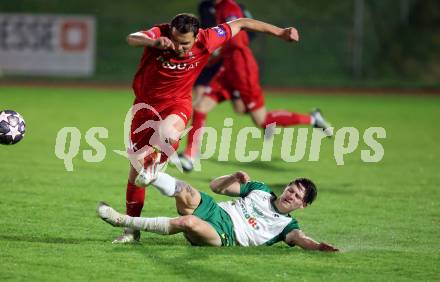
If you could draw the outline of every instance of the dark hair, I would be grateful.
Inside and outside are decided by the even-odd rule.
[[[309,205],[316,199],[317,193],[317,189],[314,183],[310,180],[306,178],[298,178],[291,182],[289,185],[294,184],[299,187],[302,186],[305,188],[304,202],[308,205]]]
[[[187,13],[177,14],[172,20],[171,23],[171,28],[175,28],[178,32],[183,33],[193,32],[195,37],[197,36],[199,28],[200,28],[200,22],[198,18],[194,15]]]

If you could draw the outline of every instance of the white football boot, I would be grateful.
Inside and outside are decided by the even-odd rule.
[[[179,159],[182,167],[183,171],[189,173],[187,172],[191,172],[194,169],[193,160],[188,156],[183,153],[180,153],[178,156]]]
[[[119,227],[124,226],[122,225],[123,217],[127,215],[125,215],[118,212],[111,207],[107,204],[103,202],[99,202],[97,209],[97,213],[100,218],[112,226]],[[129,228],[125,228],[123,234],[117,237],[112,243],[115,244],[119,244],[132,243],[139,242],[140,238],[140,231],[131,229]]]
[[[121,244],[138,243],[140,240],[140,231],[138,230],[134,230],[130,228],[125,228],[123,234],[122,234],[112,241],[113,244]]]
[[[118,212],[108,205],[107,203],[103,202],[99,202],[96,210],[99,217],[106,222],[115,227],[121,227],[122,225],[123,219],[125,215],[122,214]]]
[[[272,124],[267,125],[265,129],[264,130],[264,139],[265,141],[269,141],[272,140],[276,131],[276,123],[272,123]]]
[[[316,109],[311,112],[311,116],[313,117],[313,127],[316,128],[321,128],[326,136],[329,137],[333,136],[333,129],[329,123],[324,119],[319,109]]]

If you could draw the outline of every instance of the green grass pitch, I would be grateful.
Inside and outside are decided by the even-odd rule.
[[[316,239],[331,243],[343,250],[336,254],[313,252],[288,247],[282,243],[269,247],[243,248],[238,247],[224,248],[190,247],[181,235],[166,237],[143,233],[141,244],[117,246],[110,243],[121,231],[106,224],[96,217],[95,208],[98,200],[106,200],[122,212],[125,207],[125,189],[128,167],[127,160],[112,151],[123,148],[123,119],[132,101],[131,91],[104,90],[23,88],[0,87],[0,109],[14,109],[23,115],[27,123],[27,132],[23,141],[13,146],[0,146],[0,280],[47,281],[51,280],[176,281],[313,281],[317,280],[382,281],[439,280],[440,247],[440,176],[439,145],[440,99],[436,97],[416,96],[284,95],[267,95],[267,106],[272,109],[281,108],[305,112],[318,105],[335,127],[352,126],[363,132],[367,127],[380,126],[386,128],[387,138],[380,141],[386,153],[380,163],[363,163],[359,152],[367,146],[361,142],[356,151],[345,157],[345,165],[337,167],[333,154],[333,140],[323,140],[319,162],[303,161],[288,164],[280,159],[280,138],[276,137],[272,162],[240,163],[234,159],[235,142],[231,144],[230,161],[220,162],[215,158],[201,162],[204,170],[183,176],[175,168],[167,171],[202,190],[208,191],[207,182],[216,176],[240,170],[246,170],[251,177],[269,183],[278,193],[291,178],[299,176],[309,177],[317,183],[319,191],[318,200],[307,209],[294,213],[304,231]],[[56,133],[65,126],[78,127],[82,134],[80,152],[73,161],[74,172],[67,172],[62,161],[54,155]],[[84,138],[86,130],[97,126],[108,128],[109,138],[101,140],[108,150],[105,159],[98,163],[84,162],[81,150],[90,149]],[[176,216],[173,199],[162,197],[155,189],[149,189],[143,216]],[[224,116],[234,117],[234,133],[244,126],[251,126],[250,118],[234,116],[229,104],[224,103],[209,116],[207,125],[222,129]],[[262,142],[249,140],[249,149],[259,148]],[[227,198],[215,196],[219,201]]]

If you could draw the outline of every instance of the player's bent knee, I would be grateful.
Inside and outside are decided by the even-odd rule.
[[[175,196],[179,196],[179,195],[183,197],[183,196],[185,197],[189,196],[190,197],[195,197],[197,192],[198,191],[189,184],[184,181],[180,180],[177,180],[176,183]]]
[[[177,178],[176,182],[175,191],[175,196],[184,194],[186,190],[185,187],[189,185],[185,182],[181,180],[178,180]]]
[[[160,138],[162,142],[168,143],[172,145],[178,142],[181,134],[181,132],[174,127],[170,126],[162,126],[164,127],[160,127]]]
[[[200,102],[196,105],[195,104],[194,110],[198,112],[204,113],[208,113],[209,112],[214,108],[215,108],[218,103],[217,101],[212,99],[212,98],[205,96],[204,96]]]
[[[197,223],[198,219],[196,216],[192,215],[185,215],[187,216],[183,216],[178,219],[177,222],[182,229],[186,231],[194,231],[197,227]]]

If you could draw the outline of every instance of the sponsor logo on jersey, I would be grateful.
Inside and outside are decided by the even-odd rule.
[[[261,228],[258,226],[257,217],[262,217],[258,215],[248,211],[244,203],[240,202],[239,204],[246,221],[250,226],[256,230],[258,230]],[[253,205],[253,210],[255,211],[254,207]]]
[[[252,214],[258,217],[264,217],[264,215],[263,211],[262,211],[256,206],[254,202],[251,202],[252,210]]]
[[[226,31],[223,26],[215,26],[217,27],[213,27],[213,29],[217,34],[218,37],[225,37],[226,35]]]
[[[178,64],[170,62],[161,56],[160,56],[156,59],[162,63],[162,67],[166,69],[177,70],[184,70],[188,71],[194,69],[199,66],[200,62],[188,63],[178,63]]]

